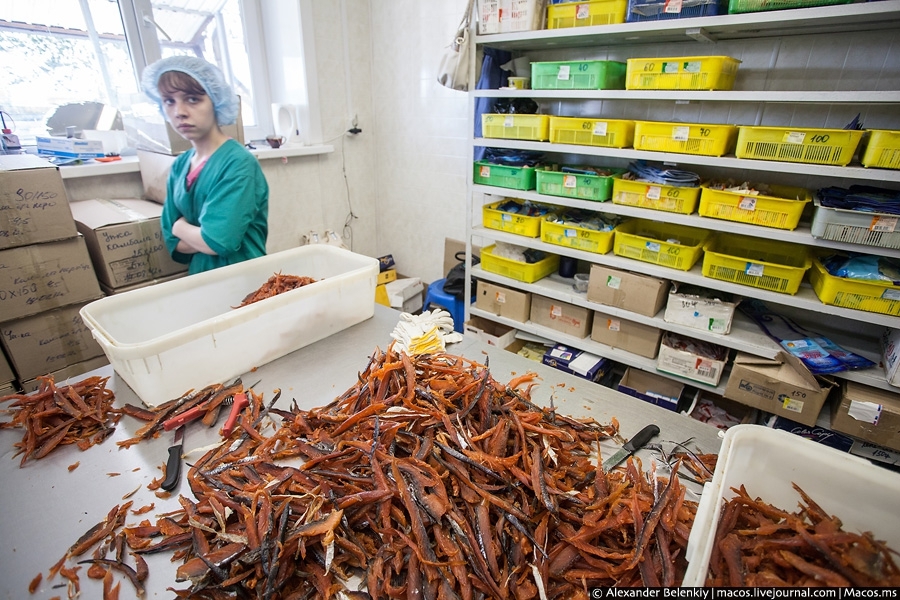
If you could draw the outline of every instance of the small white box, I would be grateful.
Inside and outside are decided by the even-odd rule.
[[[81,315],[116,371],[147,405],[152,407],[209,384],[224,382],[373,316],[378,260],[332,246],[316,243],[94,301],[81,309]],[[245,296],[260,288],[274,272],[315,278],[316,282],[237,309]]]
[[[717,297],[718,293],[691,286],[675,286],[669,293],[664,318],[666,322],[678,324],[693,328],[724,335],[730,333],[734,312],[737,304]]]
[[[72,158],[96,158],[104,156],[104,150],[102,141],[78,139],[74,138],[49,137],[36,136],[36,141],[38,154],[45,156],[54,156]]]
[[[667,332],[662,339],[657,360],[657,366],[658,370],[715,386],[718,384],[726,366],[728,355],[728,349],[717,345],[688,338]],[[688,348],[703,348],[702,353],[685,348],[686,343]]]
[[[791,485],[796,484],[827,513],[841,520],[844,530],[857,533],[869,531],[892,548],[900,548],[900,519],[896,519],[896,502],[900,494],[900,475],[873,464],[866,460],[783,431],[748,424],[734,426],[727,431],[720,449],[713,480],[705,485],[688,542],[686,557],[689,562],[682,585],[686,587],[700,587],[704,585],[722,506],[736,494],[731,489],[744,485],[749,496],[790,512],[796,511],[801,498]]]
[[[392,308],[403,309],[408,300],[412,299],[418,294],[420,295],[424,289],[424,286],[419,278],[411,277],[409,278],[400,278],[385,284],[385,289],[389,300],[389,304]]]
[[[886,380],[890,385],[900,387],[900,330],[896,329],[886,328],[882,338],[882,354]]]
[[[464,332],[490,345],[501,348],[505,348],[515,341],[517,329],[479,317],[473,316],[464,324]]]

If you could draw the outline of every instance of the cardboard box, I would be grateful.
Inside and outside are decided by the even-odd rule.
[[[125,293],[134,290],[178,279],[187,276],[187,271],[165,277],[146,281],[145,281],[132,285],[116,288],[111,288],[103,283],[101,281],[100,285],[101,289],[106,296]]]
[[[672,374],[703,383],[714,386],[718,385],[727,364],[728,354],[728,349],[708,342],[696,340],[668,332],[662,336],[657,361],[657,370]]]
[[[658,328],[627,320],[609,316],[600,312],[595,312],[593,318],[593,324],[591,332],[591,339],[609,346],[649,358],[656,358],[659,348],[662,331]]]
[[[86,140],[74,138],[36,136],[37,151],[39,155],[46,156],[87,159],[103,157],[105,154],[102,141],[96,140]]]
[[[853,440],[847,436],[836,432],[826,427],[824,421],[818,420],[810,425],[800,423],[782,416],[776,416],[769,424],[770,427],[786,431],[817,443],[825,445],[843,452],[849,452],[853,444]]]
[[[668,281],[626,271],[622,271],[601,265],[592,265],[590,273],[587,300],[627,310],[646,316],[654,317],[665,304],[669,285]]]
[[[15,379],[15,375],[9,362],[3,352],[0,350],[0,385],[11,382]]]
[[[487,344],[501,348],[506,348],[515,342],[516,338],[517,329],[476,316],[472,316],[464,325],[464,331],[466,335],[470,335]]]
[[[160,226],[161,205],[141,199],[95,199],[72,203],[72,211],[79,232],[83,235],[93,262],[98,281],[112,288],[127,286],[187,271],[188,265],[176,262],[171,257],[164,243]]]
[[[586,337],[591,329],[592,310],[534,294],[532,297],[530,315],[530,319],[533,323],[545,326],[569,335],[580,338]]]
[[[103,350],[94,339],[89,328],[83,322],[79,312],[82,305],[77,304],[2,323],[0,327],[0,340],[13,365],[19,380],[23,381],[37,377],[103,354]]]
[[[77,231],[70,209],[66,191],[59,170],[44,159],[31,155],[0,155],[0,249],[76,237]]]
[[[542,363],[567,373],[592,381],[597,381],[605,375],[611,365],[608,359],[589,353],[562,345],[558,345],[547,350],[543,356]]]
[[[842,381],[840,398],[833,405],[831,427],[834,430],[874,444],[900,451],[900,394],[848,381]]]
[[[516,354],[530,360],[541,363],[546,352],[547,348],[542,344],[535,342],[522,339],[517,339],[505,348],[505,350]]]
[[[882,337],[881,343],[882,349],[882,360],[884,367],[886,380],[891,385],[900,387],[900,329],[894,329],[886,328]]]
[[[832,387],[830,383],[821,384],[797,358],[781,351],[775,360],[739,353],[734,360],[731,373],[724,393],[725,397],[798,422],[804,425],[813,426]]]
[[[123,123],[128,140],[128,145],[137,149],[164,154],[177,155],[191,148],[190,143],[179,134],[170,126],[161,112],[157,104],[147,99],[147,101],[131,103],[127,108],[121,109]],[[244,135],[240,103],[236,123],[221,127],[224,134],[244,145]]]
[[[872,443],[854,440],[849,453],[871,460],[890,465],[900,465],[900,452],[895,451]]]
[[[84,239],[79,236],[66,240],[19,247],[0,251],[0,314],[3,321],[13,320],[71,304],[84,302],[98,298],[102,295]]]
[[[143,150],[137,150],[141,178],[144,191],[143,197],[148,200],[163,204],[167,195],[167,186],[169,174],[176,157],[171,155]]]
[[[730,301],[730,295],[703,289],[695,286],[680,286],[676,284],[669,293],[664,316],[664,321],[719,334],[729,334],[737,303]]]
[[[0,398],[2,398],[17,393],[16,387],[11,383],[7,383],[9,384],[0,385]]]
[[[423,303],[423,296],[424,286],[420,279],[416,277],[405,277],[385,284],[385,289],[388,296],[389,306],[409,312],[404,309],[408,306],[413,306],[417,305],[420,310]]]
[[[100,356],[79,363],[62,368],[49,374],[53,379],[57,386],[67,385],[71,383],[75,383],[84,379],[87,373],[96,369],[106,366],[110,363],[105,356]],[[33,379],[21,382],[22,388],[27,393],[31,393],[39,389],[40,381],[36,379]]]
[[[664,377],[638,369],[628,367],[625,372],[617,387],[618,391],[672,411],[678,411],[680,398],[685,385]]]
[[[710,424],[720,429],[726,430],[737,424],[752,424],[756,421],[759,410],[702,389],[697,396],[695,401],[691,408],[687,411],[693,419]]]
[[[521,291],[484,281],[477,280],[476,307],[502,317],[525,323],[529,319],[531,308],[531,293]]]
[[[396,269],[391,268],[383,271],[380,271],[377,277],[376,285],[381,285],[389,283],[397,279],[397,273]]]

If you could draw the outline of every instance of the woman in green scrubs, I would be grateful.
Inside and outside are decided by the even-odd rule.
[[[194,274],[265,255],[266,251],[268,204],[268,186],[257,159],[238,142],[223,133],[219,126],[235,123],[238,112],[238,99],[217,67],[199,58],[187,56],[174,56],[157,61],[146,68],[142,78],[143,92],[158,102],[167,120],[176,131],[191,143],[192,148],[179,156],[172,165],[161,220],[161,226],[165,243],[174,260],[189,265],[189,274]]]

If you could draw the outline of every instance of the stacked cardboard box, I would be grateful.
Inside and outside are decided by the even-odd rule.
[[[45,160],[31,155],[0,156],[0,291],[0,341],[19,384],[24,387],[33,378],[103,355],[101,348],[85,330],[78,313],[79,306],[103,296],[84,239],[77,231],[59,170]]]

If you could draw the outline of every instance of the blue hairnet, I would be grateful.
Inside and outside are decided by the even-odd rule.
[[[141,85],[145,94],[160,105],[160,110],[164,113],[161,97],[158,88],[158,82],[163,73],[170,71],[176,71],[184,73],[192,77],[203,87],[213,104],[218,125],[229,125],[235,123],[238,113],[239,102],[220,69],[214,65],[202,59],[191,56],[173,56],[161,59],[147,66],[143,72]]]

